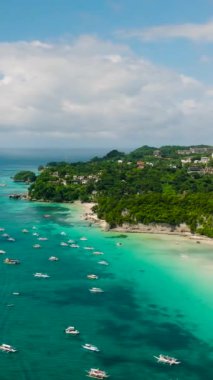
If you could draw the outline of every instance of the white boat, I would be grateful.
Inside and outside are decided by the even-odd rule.
[[[70,244],[75,243],[75,241],[71,239],[69,239],[68,242]]]
[[[93,254],[96,255],[104,255],[104,253],[100,251],[94,251]]]
[[[104,292],[103,289],[95,287],[91,288],[88,290],[92,293],[103,293]]]
[[[65,236],[67,235],[66,232],[62,231],[60,234],[60,235]]]
[[[61,242],[60,245],[63,246],[68,246],[68,243],[64,242]]]
[[[66,328],[65,331],[66,334],[77,335],[80,333],[77,329],[76,330],[74,326],[70,326]]]
[[[12,294],[17,296],[21,294],[18,292],[13,292]]]
[[[20,264],[20,261],[16,259],[14,259],[6,258],[4,261],[5,264],[14,265]]]
[[[94,250],[94,248],[90,246],[87,246],[83,248],[86,250]]]
[[[47,241],[49,239],[45,237],[39,237],[38,240],[41,241]]]
[[[165,355],[161,354],[158,356],[154,356],[155,359],[157,359],[157,362],[160,363],[172,365],[177,365],[181,363],[179,360],[173,357],[172,357]]]
[[[107,266],[110,264],[108,262],[103,260],[104,261],[99,261],[98,264]]]
[[[97,369],[98,368],[92,368],[88,371],[85,372],[87,372],[87,376],[91,378],[100,379],[104,379],[109,377],[109,376],[105,371]]]
[[[5,231],[5,228],[2,228],[1,226],[0,231],[0,232]]]
[[[1,351],[9,353],[11,352],[13,353],[18,351],[13,347],[10,345],[6,344],[2,344],[1,346],[0,344],[0,349]]]
[[[0,254],[5,254],[6,252],[7,251],[1,250],[0,249]]]
[[[98,279],[98,276],[94,274],[89,274],[88,273],[87,278],[93,280]]]
[[[93,345],[89,344],[85,343],[87,344],[82,345],[83,348],[87,350],[89,350],[94,352],[98,352],[101,350],[97,349],[99,348]]]
[[[35,232],[31,235],[35,236],[39,236],[39,233]]]
[[[7,241],[14,242],[15,242],[15,238],[11,237],[10,236],[7,240]]]
[[[52,256],[51,257],[50,256],[48,260],[51,261],[57,261],[60,259],[58,257]]]
[[[117,242],[116,245],[118,246],[122,246],[122,243],[121,242]]]
[[[85,237],[81,237],[80,240],[82,241],[84,241],[89,240]]]
[[[37,248],[35,249],[41,248],[41,245],[40,244],[37,244],[33,245],[33,248]]]
[[[23,233],[27,233],[30,232],[26,229],[23,229],[22,231]]]
[[[71,244],[70,247],[73,248],[79,248],[79,245],[75,244]]]
[[[10,237],[9,234],[5,233],[3,233],[2,236],[3,237],[9,238]]]
[[[46,274],[37,272],[38,273],[33,274],[34,277],[39,278],[49,278],[50,276]]]

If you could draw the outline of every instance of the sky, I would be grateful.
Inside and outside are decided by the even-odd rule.
[[[0,147],[24,147],[107,148],[130,149],[145,145],[155,146],[172,145],[213,144],[213,0],[44,0],[0,0]]]

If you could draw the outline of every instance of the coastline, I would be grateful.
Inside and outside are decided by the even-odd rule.
[[[85,220],[100,227],[104,231],[123,233],[129,233],[161,235],[170,235],[179,236],[188,240],[193,241],[199,244],[201,242],[206,244],[213,245],[213,239],[205,236],[196,234],[192,234],[187,226],[183,224],[176,228],[172,228],[171,226],[164,224],[151,224],[147,225],[141,224],[133,225],[125,224],[121,226],[113,228],[110,228],[108,224],[105,220],[99,219],[97,215],[91,210],[96,203],[91,203],[87,202],[82,204],[79,200],[73,203],[78,206],[81,206],[82,210],[80,216],[82,220]]]

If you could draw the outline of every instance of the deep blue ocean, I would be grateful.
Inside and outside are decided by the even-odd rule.
[[[0,152],[0,184],[6,185],[0,187],[0,228],[5,230],[0,232],[0,250],[7,252],[0,255],[0,344],[5,343],[14,346],[19,352],[8,354],[0,351],[0,380],[86,380],[86,371],[92,367],[103,369],[110,375],[110,379],[127,380],[213,380],[213,331],[212,327],[213,315],[213,257],[212,246],[204,243],[199,244],[180,237],[137,234],[127,234],[121,237],[119,233],[104,232],[82,220],[83,207],[74,205],[50,204],[9,199],[8,195],[14,192],[27,192],[26,185],[14,183],[11,177],[20,169],[37,169],[38,165],[51,161],[64,160],[70,161],[87,160],[100,152],[25,151]],[[169,366],[156,363],[154,355],[164,354],[178,358],[182,363],[177,366]],[[81,333],[77,336],[67,336],[64,331],[69,326],[75,326]],[[101,350],[97,353],[86,351],[81,346],[86,343],[94,344]],[[3,262],[6,257],[19,260],[21,265],[7,265]],[[47,273],[50,277],[46,279],[39,279],[32,275],[37,272]],[[99,287],[105,291],[99,294],[93,294],[88,290],[92,287]],[[60,245],[62,242],[67,243],[71,238],[80,248]],[[100,277],[93,281],[88,279],[87,275],[92,273]],[[53,262],[47,260],[51,256],[57,256],[60,260]],[[107,260],[108,266],[100,265],[99,260]],[[4,233],[14,238],[14,243],[8,240]],[[38,237],[47,237],[47,241],[39,241]],[[102,251],[103,255],[95,255],[93,251]],[[41,248],[35,249],[33,245],[40,243]],[[80,240],[84,236],[88,240]],[[88,246],[94,249],[88,250]]]

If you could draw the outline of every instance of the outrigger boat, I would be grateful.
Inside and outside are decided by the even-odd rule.
[[[91,378],[100,379],[104,379],[109,377],[109,376],[105,371],[94,368],[92,368],[88,371],[85,372],[87,372],[87,376]]]
[[[72,248],[77,248],[81,247],[77,244],[74,243],[69,246]]]
[[[103,293],[104,292],[103,289],[95,287],[91,288],[88,290],[92,293]]]
[[[50,276],[49,275],[37,272],[38,273],[33,274],[34,277],[39,278],[49,278]]]
[[[7,241],[11,242],[15,242],[15,238],[11,237],[8,237]]]
[[[154,356],[155,359],[157,359],[157,362],[160,363],[172,365],[177,365],[181,363],[181,362],[177,360],[179,359],[165,355],[161,354],[157,357],[158,356]]]
[[[6,258],[4,261],[5,264],[15,265],[20,264],[20,261],[15,259]]]
[[[87,278],[93,280],[98,279],[98,276],[94,274],[89,274],[88,273]]]
[[[18,351],[13,347],[11,345],[3,344],[1,346],[0,344],[0,349],[1,351],[9,353],[11,352],[13,353]]]
[[[98,352],[101,350],[97,349],[99,348],[93,345],[89,344],[85,343],[87,344],[82,345],[82,349],[83,348],[87,350],[89,350],[94,352]]]
[[[98,264],[103,265],[109,266],[108,265],[110,264],[106,261],[102,260],[103,261],[99,261]]]
[[[48,260],[51,261],[57,261],[60,259],[58,257],[52,256],[51,257],[50,256]]]
[[[66,334],[77,335],[80,333],[77,329],[76,330],[74,326],[70,326],[66,328],[65,331]]]

